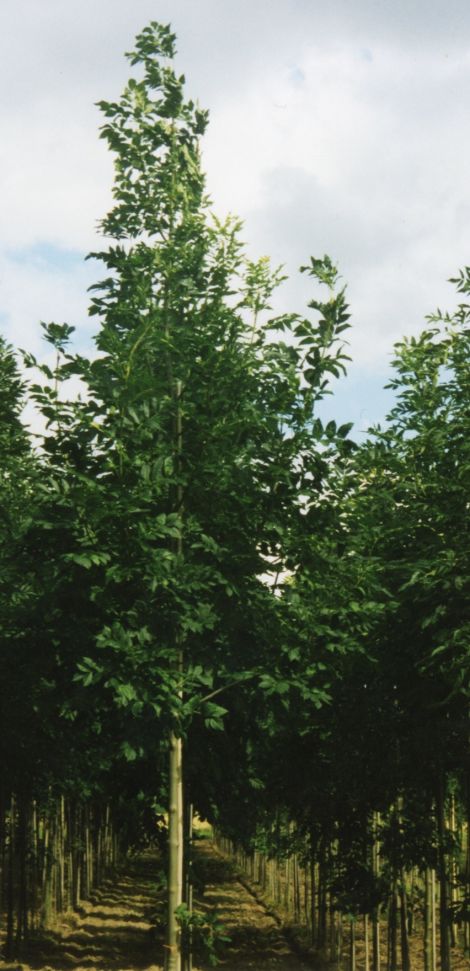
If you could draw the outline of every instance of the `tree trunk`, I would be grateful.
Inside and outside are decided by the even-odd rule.
[[[72,812],[73,825],[71,842],[72,862],[72,908],[77,911],[81,898],[81,890],[83,858],[82,810],[78,804]]]
[[[437,932],[436,909],[436,874],[434,869],[431,870],[431,898],[432,920],[432,949],[433,971],[436,971],[437,963]]]
[[[46,928],[50,921],[52,910],[52,869],[53,865],[51,839],[51,825],[50,812],[49,807],[44,811],[43,820],[43,854],[41,884],[41,925]]]
[[[184,899],[190,915],[193,913],[193,895],[192,850],[193,828],[193,805],[186,796],[185,827],[184,875],[185,890],[184,891]],[[182,961],[183,965],[183,971],[192,971],[193,934],[191,924],[188,930],[186,946]]]
[[[458,870],[456,856],[457,831],[455,797],[453,792],[450,797],[449,818],[449,829],[452,836],[452,850],[449,869],[450,881],[450,897],[451,909],[450,932],[451,944],[454,948],[458,943],[458,929],[454,917],[455,912],[458,905]]]
[[[309,925],[310,912],[309,905],[309,870],[308,865],[305,861],[303,869],[303,921],[305,926],[308,927]]]
[[[424,922],[424,971],[436,971],[435,936],[435,929],[434,924],[435,914],[435,910],[433,897],[434,893],[434,874],[428,866],[425,873],[425,899]]]
[[[372,930],[373,960],[373,971],[380,971],[381,958],[380,949],[380,905],[375,908],[372,918],[373,925]],[[380,850],[378,836],[378,830],[380,818],[378,813],[374,811],[373,818],[373,836],[372,859],[372,865],[374,877],[378,879],[380,872]]]
[[[400,911],[401,933],[401,945],[402,967],[402,971],[410,971],[410,954],[408,932],[407,897],[407,894],[404,871],[402,873],[400,893]]]
[[[342,953],[343,947],[343,921],[342,914],[338,914],[337,926],[336,929],[335,952],[335,957],[336,963],[339,967],[341,964]]]
[[[168,871],[168,915],[165,971],[182,971],[181,930],[175,910],[183,904],[184,884],[184,805],[183,782],[183,739],[172,730],[169,745],[169,815],[168,828],[169,848]],[[182,384],[179,380],[173,381],[171,365],[168,374],[174,406],[174,446],[177,472],[180,474],[183,445],[182,414],[181,404]],[[184,661],[180,631],[176,631],[176,651],[175,666],[178,673],[183,674]],[[183,498],[182,485],[177,483],[175,499],[175,510],[182,520],[183,514]],[[183,558],[183,537],[181,526],[174,545],[174,552],[177,557]]]
[[[10,803],[8,833],[8,870],[6,895],[7,911],[5,952],[7,957],[12,957],[14,946],[14,898],[15,858],[15,798],[12,793]]]
[[[31,852],[30,875],[30,926],[35,930],[37,922],[37,897],[40,880],[39,859],[39,815],[36,800],[32,800],[31,805],[30,830],[31,834]]]
[[[57,810],[56,838],[57,882],[57,888],[56,907],[58,912],[62,912],[66,909],[65,892],[65,805],[64,796],[61,794]]]
[[[318,934],[317,941],[319,949],[325,949],[327,942],[327,919],[328,915],[327,896],[327,872],[326,851],[325,838],[322,836],[320,844],[319,857],[318,890]]]
[[[300,878],[298,858],[298,854],[294,852],[293,861],[293,879],[294,901],[294,919],[297,923],[300,919]]]
[[[364,971],[370,971],[370,953],[369,930],[369,919],[368,914],[364,914],[364,942],[365,946],[364,963]]]
[[[89,857],[90,851],[89,823],[88,814],[88,807],[84,805],[83,810],[82,830],[83,838],[83,896],[85,900],[89,899],[91,890],[90,881]]]
[[[311,942],[313,947],[315,947],[317,943],[316,896],[316,869],[315,848],[312,837],[310,855],[310,882],[311,886],[310,905],[311,935]]]
[[[24,795],[18,799],[18,879],[16,941],[17,951],[19,951],[22,943],[26,940],[28,931],[28,913],[27,874],[27,815]]]
[[[466,956],[470,955],[470,915],[468,912],[470,909],[470,773],[467,777],[466,808],[466,845],[465,868],[465,879],[464,884],[467,903],[467,914],[464,923],[464,945]]]
[[[444,789],[442,782],[438,791],[436,803],[438,838],[438,861],[439,869],[438,873],[440,892],[440,941],[441,971],[451,971],[450,939],[448,913],[448,881],[445,842],[446,833],[445,820]]]
[[[397,971],[398,964],[397,953],[397,918],[398,914],[397,899],[397,889],[394,881],[390,898],[389,909],[388,936],[389,943],[388,952],[388,965],[389,971]]]
[[[166,963],[166,971],[181,971],[181,938],[180,925],[177,918],[176,909],[183,903],[183,847],[184,839],[182,777],[182,739],[178,737],[172,732],[170,738],[169,769],[169,822],[168,826],[169,838],[168,900],[167,950]]]
[[[7,835],[6,808],[4,795],[4,791],[0,784],[0,913],[4,913],[6,898],[6,872],[7,850]]]
[[[356,971],[356,950],[355,927],[355,918],[351,916],[350,921],[350,961],[349,963],[350,971]]]

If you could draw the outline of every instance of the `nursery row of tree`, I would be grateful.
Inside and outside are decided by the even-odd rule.
[[[376,430],[348,461],[335,464],[323,499],[331,516],[327,529],[307,540],[305,567],[300,566],[284,597],[296,601],[305,621],[295,627],[306,637],[297,653],[304,665],[309,642],[330,700],[313,711],[299,702],[294,711],[280,700],[274,718],[271,706],[255,720],[263,735],[251,748],[255,776],[261,778],[257,814],[242,815],[258,822],[247,842],[229,804],[221,810],[221,830],[234,841],[236,855],[259,879],[277,904],[284,891],[297,921],[303,906],[315,948],[337,947],[337,914],[346,915],[353,925],[362,914],[375,926],[373,968],[380,967],[378,924],[387,921],[382,937],[382,957],[392,969],[397,966],[397,920],[401,927],[401,967],[410,968],[409,930],[416,932],[424,946],[419,958],[428,970],[434,967],[439,948],[441,967],[450,968],[452,944],[469,952],[469,836],[468,690],[469,684],[468,622],[469,354],[470,350],[469,307],[463,302],[452,316],[436,315],[422,336],[397,346],[393,383],[398,398],[385,431]],[[276,876],[277,890],[269,867],[276,861],[290,873],[291,890],[284,876]],[[469,293],[468,271],[454,281],[462,294]],[[300,904],[297,863],[306,870]],[[351,966],[355,960],[354,935],[350,942]]]
[[[469,905],[468,624],[468,431],[469,351],[468,308],[463,304],[452,318],[437,322],[419,338],[398,346],[395,364],[397,400],[385,432],[378,431],[345,462],[335,465],[325,501],[331,518],[327,529],[307,541],[307,562],[285,592],[286,599],[296,602],[305,624],[296,624],[297,654],[303,666],[309,648],[321,671],[328,702],[316,707],[278,703],[257,712],[246,740],[258,789],[255,809],[234,817],[230,803],[220,808],[220,831],[230,838],[230,850],[262,885],[276,906],[283,902],[297,923],[307,923],[314,948],[337,953],[342,914],[350,921],[349,952],[352,968],[356,959],[356,923],[361,914],[369,924],[372,967],[410,968],[410,953],[431,971],[439,948],[441,968],[451,967],[451,945],[469,950]],[[362,920],[361,959],[368,968],[369,958]],[[467,275],[456,281],[461,292],[469,291]],[[401,955],[398,961],[396,922],[400,921]],[[247,840],[246,819],[255,823]]]
[[[114,208],[101,224],[110,246],[93,256],[106,270],[93,292],[90,311],[98,319],[96,350],[87,356],[71,349],[72,328],[65,324],[43,324],[49,351],[43,363],[24,356],[33,378],[21,380],[13,349],[0,344],[0,643],[2,656],[0,825],[2,906],[5,913],[5,950],[10,954],[59,910],[77,906],[130,849],[154,837],[165,817],[168,824],[167,968],[181,971],[181,926],[191,922],[184,826],[189,803],[247,858],[254,852],[275,897],[306,913],[313,945],[323,951],[341,913],[354,925],[360,914],[371,919],[375,971],[380,963],[379,925],[388,913],[388,968],[397,968],[397,926],[400,915],[403,971],[410,971],[408,939],[414,914],[422,910],[426,928],[426,970],[432,971],[438,943],[443,971],[450,969],[452,943],[468,947],[470,773],[468,761],[468,534],[470,377],[468,367],[470,308],[463,302],[452,317],[437,316],[422,336],[397,346],[393,383],[397,402],[386,425],[358,446],[349,438],[350,426],[320,421],[318,404],[345,368],[344,334],[350,317],[336,269],[327,257],[304,266],[315,290],[307,313],[274,315],[269,304],[283,273],[246,257],[237,220],[212,217],[200,165],[199,144],[208,116],[184,96],[184,79],[173,70],[174,38],[169,28],[153,23],[138,36],[130,61],[138,70],[117,103],[102,102],[103,134],[115,156]],[[25,401],[33,401],[43,429],[30,434],[20,420]],[[455,281],[462,295],[470,292],[470,274]],[[440,934],[435,933],[434,901],[438,901]]]

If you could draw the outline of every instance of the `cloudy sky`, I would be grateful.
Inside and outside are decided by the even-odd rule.
[[[209,192],[220,215],[230,210],[243,217],[251,255],[268,255],[285,264],[291,280],[279,297],[279,308],[302,309],[309,293],[296,268],[310,256],[329,253],[338,263],[347,286],[353,314],[350,373],[327,407],[335,417],[355,422],[358,433],[382,418],[392,399],[380,389],[387,380],[392,342],[423,327],[425,315],[439,307],[455,306],[454,289],[445,281],[470,260],[470,4],[465,0],[237,0],[0,0],[1,128],[0,329],[13,344],[42,354],[39,320],[67,321],[76,326],[79,347],[89,346],[93,323],[87,319],[87,288],[97,271],[83,256],[97,245],[96,224],[109,207],[112,161],[97,133],[100,119],[95,100],[117,97],[130,72],[122,53],[130,48],[135,35],[150,19],[171,23],[178,36],[178,66],[186,75],[189,94],[210,110],[211,122],[203,147]]]

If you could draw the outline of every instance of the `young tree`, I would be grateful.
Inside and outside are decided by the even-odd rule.
[[[88,685],[102,686],[117,704],[155,725],[155,748],[164,736],[169,746],[169,865],[168,970],[179,971],[181,959],[177,913],[182,901],[182,747],[193,718],[202,715],[209,727],[217,727],[224,712],[214,698],[260,672],[270,690],[279,675],[267,679],[265,665],[273,672],[273,646],[281,629],[279,601],[263,576],[296,568],[296,542],[303,529],[306,496],[317,493],[329,458],[317,449],[325,434],[320,424],[311,422],[316,401],[325,393],[329,376],[345,369],[340,336],[349,323],[343,290],[335,294],[337,274],[329,259],[313,260],[306,271],[330,288],[329,301],[310,303],[320,322],[297,314],[269,318],[269,299],[283,276],[264,259],[251,263],[243,253],[239,223],[231,217],[222,222],[210,215],[200,164],[199,140],[207,125],[207,115],[183,95],[183,81],[171,67],[175,39],[169,28],[152,22],[138,37],[129,61],[140,69],[117,103],[101,102],[106,120],[101,133],[115,154],[114,208],[102,222],[103,233],[115,241],[95,256],[106,266],[107,276],[94,289],[91,312],[99,317],[98,356],[91,361],[68,353],[69,328],[50,325],[46,333],[59,352],[55,381],[78,372],[86,392],[79,403],[61,402],[59,394],[37,390],[36,396],[53,423],[44,447],[67,485],[75,523],[65,561],[93,574],[89,592],[95,617],[105,618],[95,644],[79,662],[79,677]]]

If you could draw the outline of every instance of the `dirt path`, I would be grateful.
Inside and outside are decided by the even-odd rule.
[[[198,854],[202,861],[206,884],[203,898],[204,906],[215,908],[232,942],[219,951],[222,960],[220,966],[221,971],[247,971],[251,969],[258,971],[307,971],[308,966],[292,950],[278,924],[257,901],[252,894],[235,876],[232,869],[210,844],[206,845],[200,844]],[[203,962],[199,965],[201,971],[210,971],[210,965]]]
[[[54,931],[49,931],[29,944],[24,959],[8,962],[0,962],[2,971],[71,971],[155,971],[161,971],[156,961],[161,959],[162,945],[155,938],[154,930],[157,862],[155,858],[147,856],[130,863],[125,872],[93,895],[93,902],[83,904],[80,913],[59,923]]]
[[[160,865],[153,856],[145,856],[130,863],[125,872],[94,894],[92,901],[83,904],[80,913],[63,919],[54,930],[39,936],[28,945],[27,952],[21,960],[0,963],[0,971],[116,971],[161,971],[163,948],[161,919],[159,933],[155,931],[156,905],[156,875]],[[201,841],[198,855],[206,889],[197,907],[211,911],[215,908],[232,941],[220,953],[222,971],[304,971],[306,965],[293,954],[276,922],[237,879],[230,867],[208,842]],[[194,960],[194,971],[210,971],[210,965],[200,958]]]

